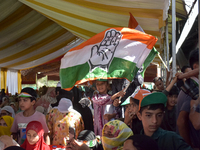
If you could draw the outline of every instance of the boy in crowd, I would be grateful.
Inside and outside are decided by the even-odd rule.
[[[45,141],[49,146],[50,142],[48,134],[49,130],[47,126],[46,121],[44,114],[41,113],[37,111],[35,111],[34,106],[36,102],[36,99],[37,95],[35,90],[31,88],[27,87],[23,89],[22,90],[19,96],[19,106],[22,111],[23,112],[20,112],[15,116],[14,121],[12,126],[11,131],[13,135],[14,139],[18,139],[18,143],[21,145],[24,141],[26,138],[26,127],[29,122],[34,121],[39,121],[42,125],[45,133],[44,135]]]
[[[176,132],[176,106],[175,106],[177,102],[177,98],[179,93],[179,90],[177,86],[173,86],[171,90],[170,90],[168,95],[167,98],[167,105],[164,110],[165,112],[163,120],[161,126],[161,128],[165,130],[172,131]]]
[[[166,95],[160,92],[156,92],[148,95],[146,97],[145,96],[141,102],[140,109],[138,113],[137,114],[138,118],[142,121],[143,129],[141,133],[142,134],[144,134],[154,139],[158,144],[159,149],[166,150],[192,150],[192,149],[183,139],[183,138],[178,135],[174,132],[161,129],[160,126],[162,122],[164,113],[164,109],[167,101],[167,99]]]
[[[136,115],[139,109],[139,105],[143,98],[148,95],[152,93],[151,92],[147,90],[142,89],[138,89],[140,90],[137,90],[120,105],[125,106],[126,110],[125,109],[125,114],[124,123],[126,123],[132,130],[135,136],[135,134],[140,134],[140,132],[143,128],[142,126],[142,122],[138,119],[137,115]]]

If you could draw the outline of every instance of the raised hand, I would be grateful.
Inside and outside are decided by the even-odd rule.
[[[105,37],[104,38],[99,45],[94,45],[91,49],[91,55],[89,61],[88,60],[90,67],[90,71],[91,71],[97,67],[98,67],[106,71],[108,71],[109,66],[114,56],[115,51],[120,41],[122,36],[120,32],[116,30],[112,29],[110,30],[109,30],[105,33]]]

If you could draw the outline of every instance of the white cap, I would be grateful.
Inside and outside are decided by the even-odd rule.
[[[67,113],[74,108],[73,107],[71,100],[66,98],[61,98],[61,99],[57,108],[58,108],[58,110],[62,113]]]
[[[60,81],[58,82],[56,87],[61,87],[61,85]]]

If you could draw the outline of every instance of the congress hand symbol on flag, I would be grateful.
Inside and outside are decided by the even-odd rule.
[[[114,55],[116,49],[120,41],[122,36],[121,33],[113,29],[106,31],[104,39],[103,39],[99,45],[94,45],[91,50],[91,55],[89,61],[88,60],[90,67],[90,72],[91,72],[96,68],[98,67],[106,71],[107,72]]]

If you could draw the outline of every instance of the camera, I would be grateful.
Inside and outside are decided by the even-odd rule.
[[[190,96],[193,100],[197,100],[199,96],[199,85],[198,80],[197,80],[194,78],[189,78],[184,82],[181,80],[180,79],[177,83],[177,86],[186,94]]]

